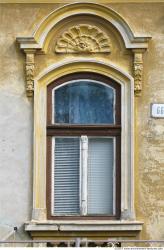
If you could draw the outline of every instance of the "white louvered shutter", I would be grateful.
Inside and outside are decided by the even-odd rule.
[[[92,215],[106,215],[113,214],[113,170],[114,172],[113,166],[114,156],[113,142],[113,138],[89,138],[88,151],[88,214]]]
[[[79,214],[79,187],[80,157],[80,142],[79,138],[63,137],[55,137],[54,156],[54,204],[53,211],[54,215],[74,215]]]

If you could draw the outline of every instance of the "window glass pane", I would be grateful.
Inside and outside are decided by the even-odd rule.
[[[114,152],[113,147],[113,138],[91,138],[89,139],[88,156],[88,214],[112,215],[113,213],[113,172],[114,171],[113,167],[114,155],[113,157]]]
[[[55,123],[81,124],[114,124],[115,114],[115,90],[112,88],[92,80],[78,80],[71,83],[61,87],[55,90],[54,99],[54,104],[55,108],[54,113],[54,119]]]
[[[80,163],[79,165],[80,157],[80,143],[79,138],[66,138],[62,137],[58,138],[59,137],[55,138],[55,147],[54,152],[55,160],[54,175],[54,214],[56,215],[60,215],[65,214],[72,215],[79,214],[79,169]]]

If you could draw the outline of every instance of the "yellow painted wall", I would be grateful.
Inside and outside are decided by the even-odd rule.
[[[151,119],[150,112],[150,103],[164,103],[164,3],[104,3],[109,7],[118,12],[128,23],[136,35],[145,34],[152,36],[148,50],[144,56],[144,81],[143,85],[142,96],[135,98],[135,120],[136,132],[135,136],[136,140],[135,149],[135,206],[137,219],[144,222],[143,230],[140,235],[140,239],[153,239],[155,240],[164,239],[164,176],[163,172],[164,162],[164,119]],[[0,4],[0,90],[0,94],[4,111],[1,115],[0,120],[5,122],[1,124],[2,130],[7,126],[13,130],[12,123],[14,117],[12,109],[13,104],[9,109],[12,116],[6,116],[7,109],[6,102],[12,102],[19,107],[19,112],[16,114],[20,122],[14,125],[14,130],[17,136],[24,136],[20,134],[20,124],[23,119],[23,124],[22,133],[27,132],[26,137],[19,143],[26,145],[23,152],[18,150],[15,153],[18,159],[18,164],[16,161],[12,164],[17,168],[21,159],[20,169],[26,163],[31,172],[31,162],[22,156],[24,153],[31,157],[32,137],[32,126],[33,122],[31,101],[27,99],[25,91],[25,74],[23,66],[25,62],[24,54],[21,53],[16,42],[16,37],[23,36],[31,36],[42,19],[52,11],[63,5],[62,3],[56,4],[11,4]],[[113,45],[111,55],[95,55],[96,58],[116,64],[130,74],[132,74],[132,56],[130,51],[127,51],[123,45],[120,35],[116,33],[110,28],[104,26],[102,20],[99,24],[108,34],[111,38],[111,42]],[[13,220],[12,224],[17,223],[21,224],[30,218],[31,208],[32,201],[28,193],[32,190],[31,179],[31,175],[24,176],[21,171],[23,183],[22,194],[15,189],[15,199],[25,197],[26,203],[21,206],[21,200],[15,208],[19,213]],[[50,41],[47,55],[36,55],[36,75],[54,62],[64,59],[65,55],[56,55],[53,51],[53,47],[54,37]],[[4,224],[8,222],[13,214],[9,204],[2,194],[2,201],[6,203],[6,213],[2,212]],[[17,177],[14,173],[14,168],[9,171],[13,176],[13,187],[17,186]],[[12,153],[9,151],[9,156],[6,160],[6,165],[11,164]],[[3,193],[13,188],[11,183],[7,183],[7,189]],[[63,24],[61,23],[54,32],[59,33]],[[90,23],[94,25],[94,18],[86,20]],[[78,55],[69,55],[68,58],[78,58]],[[9,139],[3,147],[9,147],[10,141]],[[72,19],[72,24],[77,22]],[[7,176],[6,172],[1,173]],[[26,192],[27,188],[30,191]],[[17,142],[15,147],[17,149]]]

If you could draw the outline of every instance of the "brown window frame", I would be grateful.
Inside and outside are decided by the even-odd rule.
[[[46,186],[46,196],[47,214],[47,218],[51,220],[68,220],[72,219],[76,220],[81,219],[120,219],[121,209],[120,210],[121,204],[121,86],[117,82],[110,78],[96,73],[89,73],[76,73],[67,75],[60,78],[51,83],[47,88],[47,163]],[[51,177],[52,142],[52,136],[80,136],[82,135],[93,136],[114,136],[116,139],[116,198],[115,202],[116,206],[116,214],[107,216],[99,215],[92,216],[88,215],[70,216],[55,216],[51,215],[51,196],[52,192]],[[87,79],[96,80],[107,84],[112,87],[116,90],[116,98],[115,121],[115,125],[90,125],[52,124],[52,90],[56,87],[68,81],[76,80],[78,79]]]

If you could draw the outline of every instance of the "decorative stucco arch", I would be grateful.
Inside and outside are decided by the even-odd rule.
[[[59,8],[52,12],[42,20],[43,21],[39,24],[32,37],[24,38],[19,38],[21,45],[21,49],[28,49],[30,43],[30,48],[44,50],[45,41],[49,33],[53,28],[55,26],[61,21],[69,17],[86,14],[95,16],[100,17],[104,19],[115,27],[123,38],[126,48],[129,49],[141,48],[143,49],[148,47],[148,41],[150,37],[148,36],[136,36],[127,23],[117,12],[105,6],[99,4],[91,3],[72,3],[74,4],[69,4]]]
[[[134,54],[133,68],[135,84],[134,90],[137,96],[141,95],[142,86],[143,64],[143,54],[147,48],[150,37],[145,35],[141,36],[136,36],[127,23],[119,14],[110,8],[99,4],[91,3],[75,3],[66,5],[57,9],[52,12],[47,16],[43,20],[38,26],[34,32],[32,36],[26,37],[20,37],[16,39],[20,44],[20,48],[23,49],[26,54],[26,77],[27,81],[26,88],[28,96],[33,96],[34,86],[34,78],[35,72],[34,55],[38,53],[47,53],[46,46],[47,48],[46,41],[47,41],[52,29],[57,26],[61,21],[66,22],[67,18],[73,18],[74,16],[85,15],[93,16],[97,18],[102,18],[109,25],[110,25],[116,29],[122,38],[124,42],[126,49],[131,49]]]

